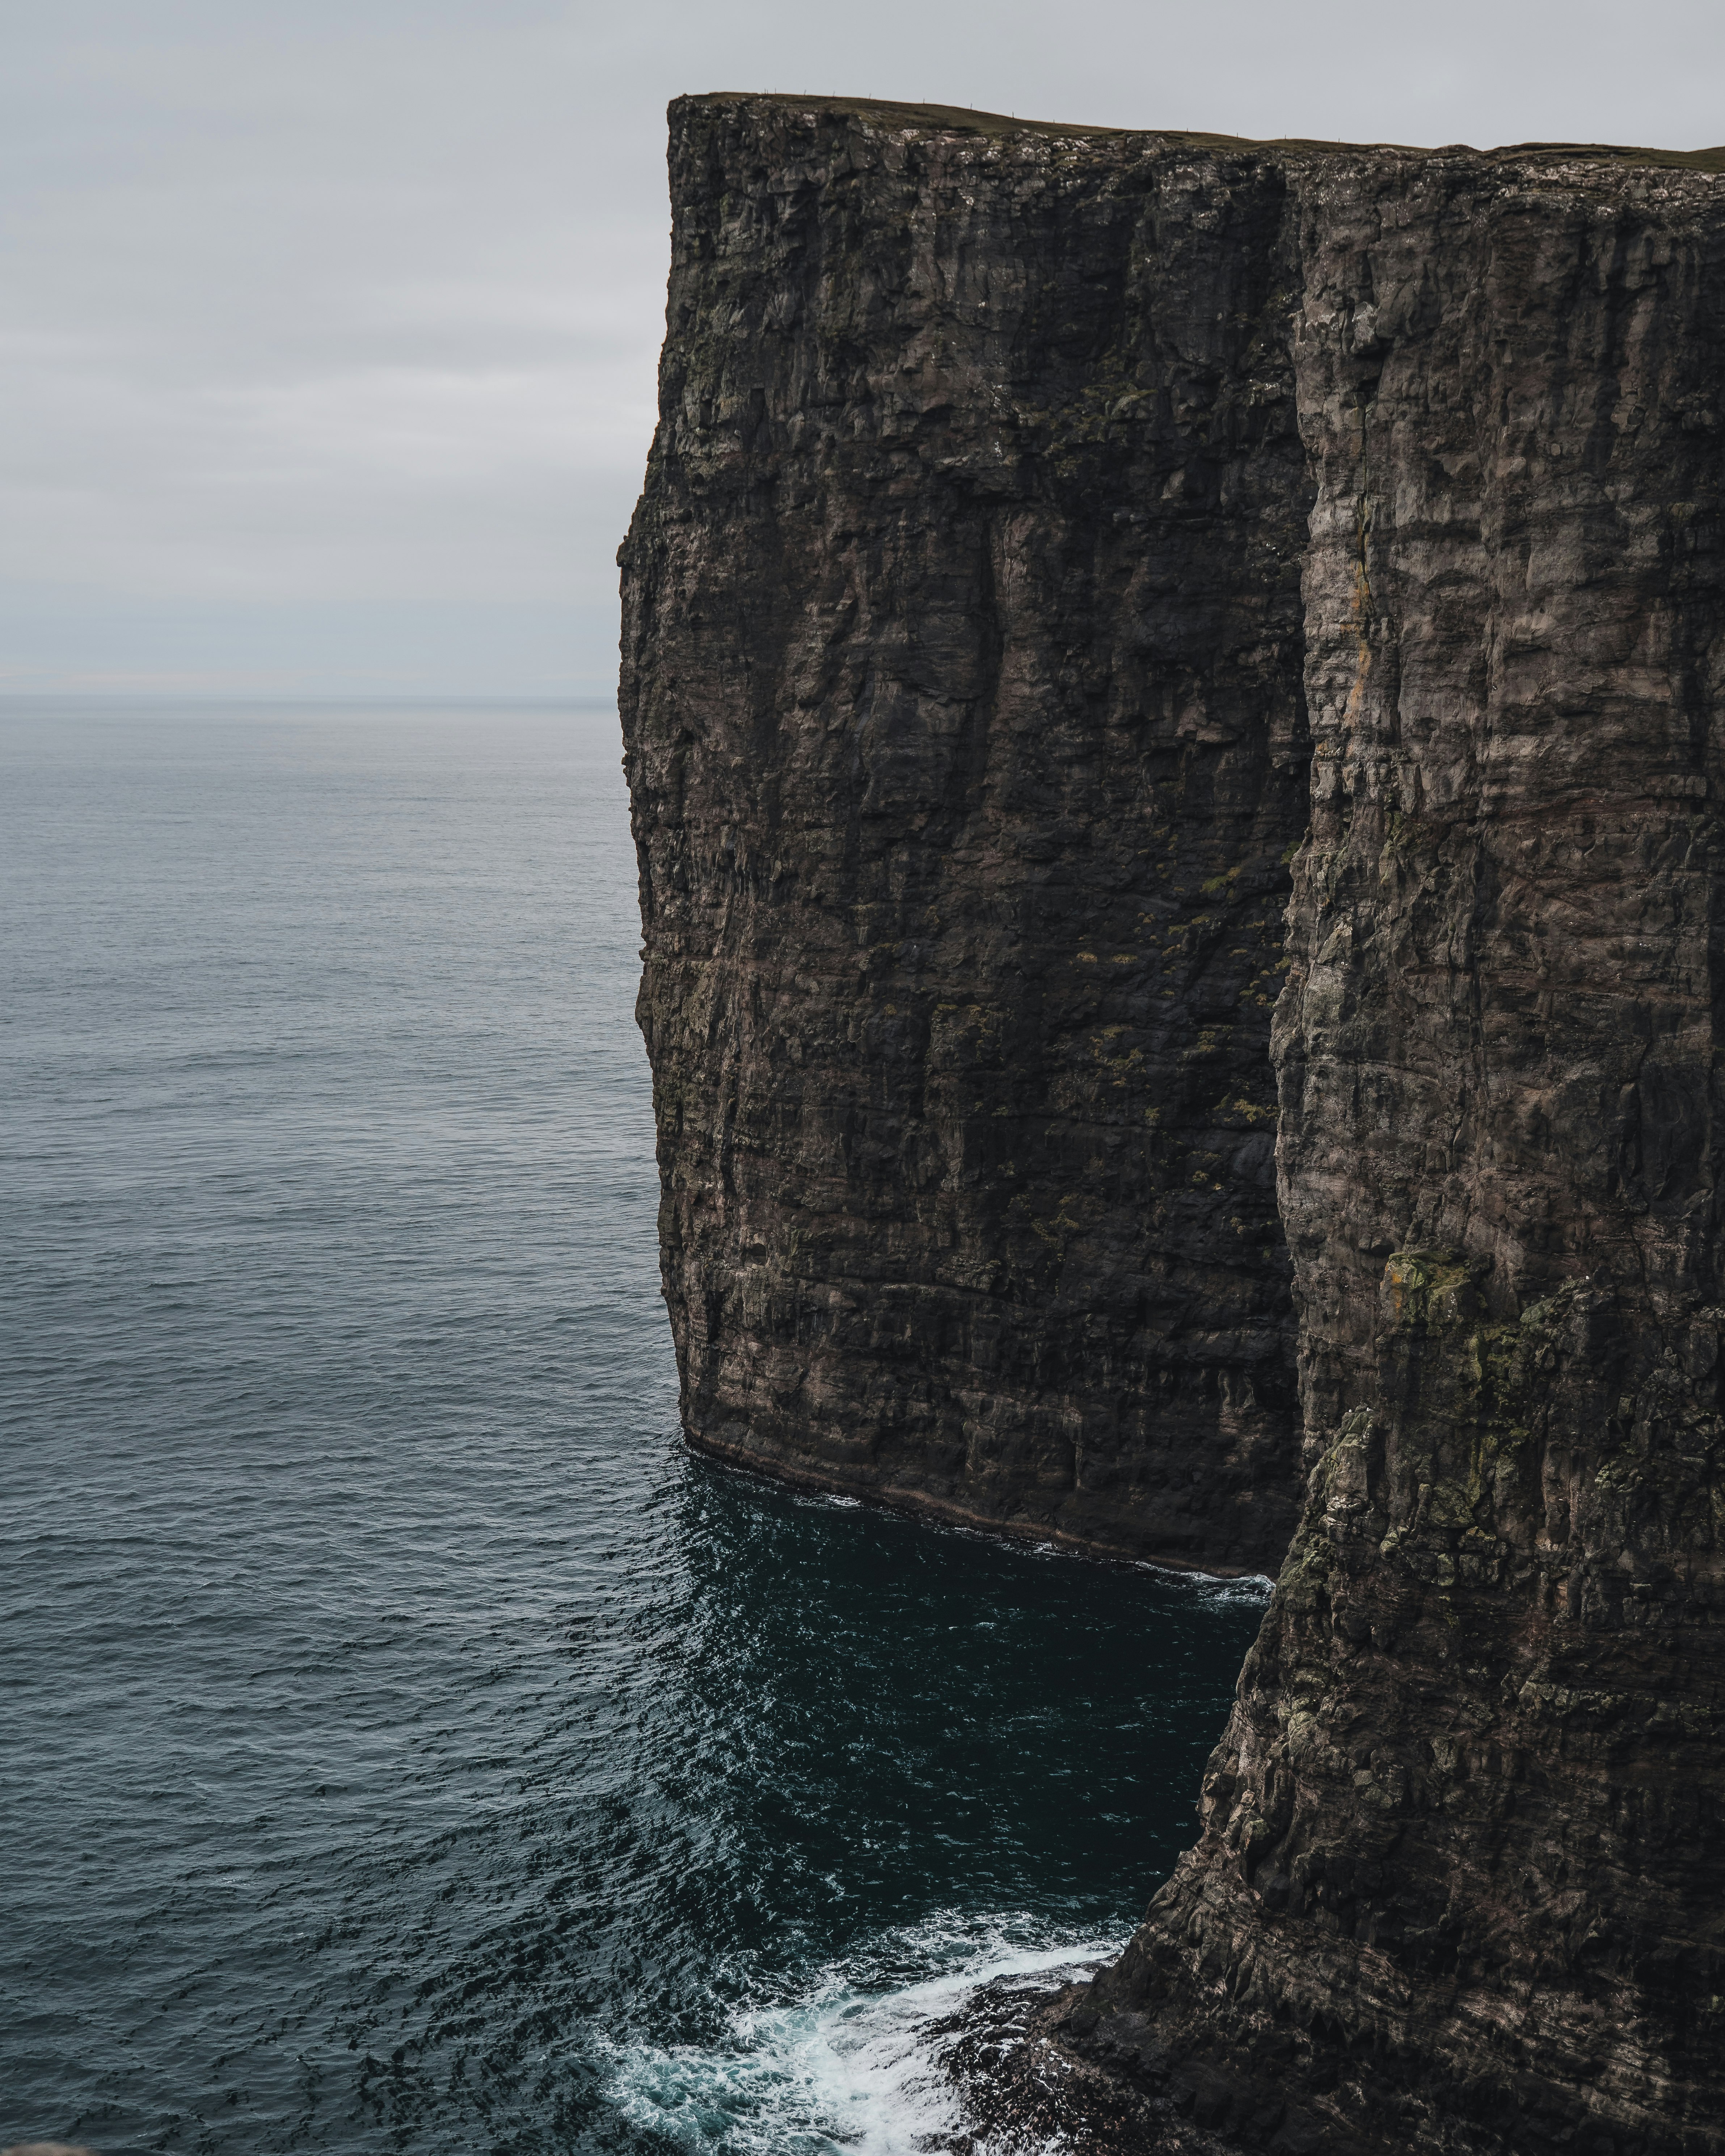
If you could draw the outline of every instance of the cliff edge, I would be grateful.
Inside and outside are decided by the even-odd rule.
[[[1312,483],[1296,428],[1289,341],[1295,237],[1277,162],[1245,151],[1212,162],[1104,133],[973,130],[813,101],[712,98],[671,108],[673,255],[659,428],[624,564],[624,717],[647,940],[640,1014],[653,1061],[664,1182],[662,1258],[691,1442],[794,1480],[1102,1550],[1227,1569],[1274,1569],[1297,1515],[1299,1445],[1288,1261],[1274,1201],[1274,1086],[1268,1056],[1291,858],[1308,822],[1300,572]]]
[[[716,98],[672,108],[676,238],[661,432],[625,561],[624,715],[649,947],[642,1005],[659,1091],[667,1284],[695,1441],[778,1471],[1140,1553],[1281,1572],[1201,1799],[1202,1832],[1120,1962],[986,2055],[994,2114],[1090,2130],[1098,2147],[1697,2156],[1725,2148],[1725,1483],[1717,1105],[1725,685],[1725,158],[1535,145],[1485,155],[1118,134],[819,100]]]

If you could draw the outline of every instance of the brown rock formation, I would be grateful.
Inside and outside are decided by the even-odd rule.
[[[624,709],[647,946],[640,1012],[653,1060],[664,1180],[663,1265],[691,1439],[703,1449],[793,1478],[1102,1548],[1225,1568],[1274,1568],[1297,1513],[1298,1450],[1286,1252],[1275,1219],[1269,1042],[1291,855],[1307,824],[1299,568],[1311,489],[1294,425],[1287,336],[1291,239],[1281,170],[1249,151],[1204,161],[1103,134],[906,126],[895,112],[718,98],[672,107],[674,249],[660,424],[642,502],[625,548]]]
[[[1293,1267],[1307,1504],[1203,1794],[1204,1830],[1120,1963],[992,2059],[995,2104],[1034,2115],[1058,2084],[1106,2146],[1697,2155],[1725,2148],[1725,1459],[1716,1101],[1725,699],[1725,159],[1537,147],[1491,155],[1214,144],[772,100],[676,107],[677,244],[661,437],[629,549],[625,706],[649,950],[643,1008],[660,1091],[667,1281],[696,1439],[775,1468],[1200,1561],[1248,1563],[1283,1533],[1279,1247],[1247,1214],[1260,956],[1196,913],[1269,923],[1309,711],[1311,833],[1294,862],[1287,986],[1276,1015],[1279,1199]],[[1183,1461],[1209,1475],[1179,1512]]]
[[[1335,159],[1304,183],[1301,420],[1319,480],[1307,582],[1314,827],[1296,868],[1291,984],[1277,1015],[1281,1200],[1294,1259],[1312,1493],[1203,1798],[1204,1835],[1097,1994],[1104,2039],[1248,2142],[1277,2125],[1285,2147],[1686,2151],[1725,2148],[1725,1471],[1720,1375],[1720,793],[1725,767],[1725,180],[1530,154],[1520,158]]]

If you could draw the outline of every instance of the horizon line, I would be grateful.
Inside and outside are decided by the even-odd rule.
[[[616,708],[616,696],[441,695],[320,692],[290,695],[213,690],[22,690],[0,689],[0,706],[55,704],[74,705],[238,705],[256,707],[479,708],[606,710]]]

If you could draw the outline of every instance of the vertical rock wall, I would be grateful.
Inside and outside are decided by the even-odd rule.
[[[988,2050],[995,2107],[1134,2148],[1697,2155],[1725,2150],[1725,1481],[1717,1112],[1725,539],[1725,157],[1543,150],[1429,153],[1221,145],[797,100],[702,100],[673,110],[675,243],[662,428],[625,561],[624,711],[649,950],[642,1001],[660,1116],[665,1278],[695,1441],[773,1471],[1101,1546],[1227,1567],[1276,1562],[1303,1435],[1306,1507],[1201,1799],[1202,1833],[1119,1964],[1044,2013],[1038,2043]],[[1263,1179],[1284,855],[1293,855],[1286,987],[1276,1018],[1281,1241]],[[1301,1432],[1287,1407],[1296,1317]]]
[[[1290,983],[1277,1019],[1282,1204],[1295,1262],[1311,1496],[1201,1801],[1204,1830],[1127,1955],[1077,2012],[1081,2041],[1186,2118],[1252,2147],[1716,2152],[1725,2140],[1725,1438],[1720,1399],[1720,791],[1725,748],[1725,179],[1577,160],[1346,157],[1301,177],[1300,405],[1319,481],[1307,580],[1313,830],[1296,865]]]
[[[1307,825],[1299,573],[1311,490],[1293,418],[1291,230],[1281,169],[1262,155],[881,109],[718,97],[672,107],[674,250],[659,429],[624,566],[624,716],[647,942],[640,1013],[653,1063],[663,1172],[663,1267],[691,1440],[707,1451],[794,1479],[1113,1551],[1227,1568],[1274,1568],[1297,1512],[1298,1443],[1286,1253],[1274,1210],[1273,1086],[1267,1055],[1291,855]]]

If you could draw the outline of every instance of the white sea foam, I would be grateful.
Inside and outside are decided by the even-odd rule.
[[[1044,1975],[1052,1983],[1077,1977],[1119,1950],[1121,1940],[1032,1941],[1031,1926],[1006,1920],[984,1927],[959,1919],[940,1918],[880,1943],[853,1968],[826,1971],[803,1999],[788,2005],[736,2013],[723,2042],[714,2047],[618,2047],[609,2092],[619,2110],[636,2128],[670,2137],[688,2148],[726,2151],[732,2156],[909,2156],[947,2147],[964,2128],[955,2092],[939,2066],[935,2028],[982,1984],[1008,1977]],[[890,1968],[927,1972],[896,1987],[870,1984],[869,1974]]]
[[[1160,1584],[1186,1590],[1194,1600],[1214,1607],[1241,1606],[1266,1606],[1274,1591],[1275,1581],[1267,1575],[1245,1575],[1230,1578],[1175,1569],[1140,1561],[1136,1568],[1153,1575]]]

